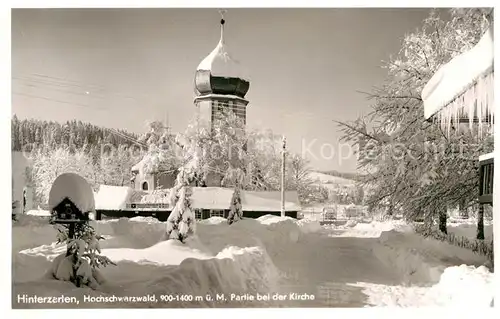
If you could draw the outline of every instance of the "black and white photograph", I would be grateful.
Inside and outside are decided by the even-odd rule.
[[[10,8],[10,120],[12,192],[11,248],[11,309],[74,309],[135,308],[311,308],[440,307],[494,308],[494,198],[499,198],[499,178],[494,176],[494,7],[312,7],[308,8],[208,7],[74,7]]]

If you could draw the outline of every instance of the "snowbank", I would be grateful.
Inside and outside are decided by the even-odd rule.
[[[475,221],[472,223],[449,223],[447,226],[447,231],[457,236],[461,236],[465,237],[470,240],[475,240],[476,238],[477,226],[477,222]],[[484,230],[485,240],[491,240],[493,235],[493,225],[490,223],[485,223]]]
[[[49,226],[50,216],[35,215],[27,214],[20,214],[16,216],[16,220],[12,222],[13,227],[40,227]]]
[[[264,225],[270,225],[275,223],[279,223],[285,221],[293,221],[294,219],[290,217],[286,216],[284,217],[272,215],[265,215],[255,219],[259,222]]]
[[[188,240],[186,245],[173,241],[159,241],[165,231],[165,223],[139,218],[133,221],[124,218],[119,220],[93,222],[114,237],[112,239],[120,241],[120,248],[106,248],[107,241],[103,241],[102,254],[117,262],[117,266],[104,267],[100,272],[108,280],[98,288],[98,295],[119,294],[133,296],[149,294],[196,294],[201,295],[210,294],[214,295],[214,300],[194,300],[176,301],[169,303],[169,307],[220,306],[221,302],[215,302],[215,295],[225,293],[227,297],[232,293],[250,293],[274,291],[281,275],[266,251],[262,241],[255,235],[242,235],[242,229],[251,228],[250,233],[260,233],[268,244],[277,234],[255,220],[240,221],[232,225],[225,223],[214,225],[200,224],[197,235]],[[75,290],[74,284],[61,285],[49,280],[45,277],[37,278],[33,275],[29,275],[27,280],[19,280],[19,276],[24,277],[26,273],[36,271],[41,277],[40,270],[52,267],[47,262],[56,260],[66,249],[64,245],[53,243],[21,251],[19,261],[23,266],[23,273],[15,273],[14,289],[18,292],[25,293],[36,291],[39,296],[55,295],[53,289],[44,290],[40,288],[41,282],[48,287],[57,287],[58,294],[77,295],[82,301],[85,294],[90,294],[87,289]],[[262,302],[232,302],[228,301],[226,305],[240,307],[261,307],[266,305]],[[97,307],[148,307],[152,304],[96,304]],[[277,244],[290,241],[285,237]],[[83,307],[92,307],[91,303]],[[61,278],[65,278],[62,271]]]
[[[324,227],[327,229],[331,229],[329,237],[347,237],[370,238],[377,238],[381,237],[382,233],[388,231],[394,230],[401,231],[405,231],[410,230],[410,227],[405,224],[401,221],[396,220],[392,220],[381,222],[377,221],[365,222],[353,220],[349,220],[343,225],[329,225]]]
[[[226,218],[214,216],[215,217],[210,217],[210,218],[198,221],[196,222],[203,224],[213,225],[217,225],[223,223],[227,223],[227,219]]]
[[[55,242],[49,244],[44,244],[40,246],[35,247],[26,249],[19,251],[19,255],[20,254],[31,256],[38,256],[46,258],[49,261],[53,262],[60,254],[65,253],[67,248],[65,244],[59,244]]]
[[[46,210],[43,210],[39,209],[37,210],[30,210],[26,212],[26,215],[34,216],[45,217],[51,217],[51,215],[50,211]]]
[[[236,294],[248,292],[254,294],[258,292],[262,293],[275,290],[279,276],[276,268],[267,255],[260,249],[229,248],[222,251],[214,258],[199,259],[191,258],[184,259],[178,266],[170,266],[158,268],[155,275],[148,280],[129,285],[125,289],[125,293],[132,293],[136,294],[141,290],[148,294],[165,295],[173,294],[178,295],[186,294],[191,295],[200,295],[204,296],[208,294],[214,296],[213,300],[181,301],[168,302],[168,307],[226,306],[241,307],[260,307],[266,304],[262,302],[240,302],[230,301],[229,297],[232,293]],[[215,301],[216,294],[224,294],[228,298],[226,302]],[[118,264],[119,268],[123,264]]]
[[[115,262],[126,261],[130,261],[138,263],[144,263],[149,264],[153,263],[163,265],[179,265],[184,260],[189,258],[202,259],[207,259],[213,257],[198,250],[185,245],[177,241],[171,240],[166,241],[162,241],[150,247],[142,249],[121,248],[109,249],[103,249],[101,254],[106,256]]]
[[[12,222],[12,253],[25,249],[35,247],[45,244],[49,244],[53,242],[57,235],[57,231],[53,226],[49,224],[49,218],[47,217],[34,216],[22,214],[17,216],[17,220]],[[13,254],[13,258],[18,255],[17,254]]]
[[[492,301],[494,296],[494,285],[493,274],[488,271],[485,267],[477,267],[462,265],[446,268],[440,278],[439,282],[431,287],[386,286],[367,283],[362,283],[352,284],[355,286],[364,288],[363,292],[369,297],[369,303],[373,306],[389,306],[412,307],[437,306],[446,306],[462,308],[486,307],[490,307]]]
[[[152,217],[139,216],[135,216],[137,217],[129,218],[131,219],[123,218],[119,219],[123,222],[127,222],[127,220],[131,222],[143,222],[152,224],[161,223],[163,223],[156,218]]]
[[[429,238],[425,238],[417,234],[410,232],[400,232],[392,230],[382,233],[379,239],[380,245],[374,247],[373,251],[376,257],[401,275],[404,284],[425,284],[438,282],[442,273],[448,267],[464,264],[480,267],[488,261],[485,257],[473,253],[472,251]]]
[[[301,231],[305,233],[314,233],[321,232],[323,229],[319,222],[319,221],[303,219],[296,222]]]

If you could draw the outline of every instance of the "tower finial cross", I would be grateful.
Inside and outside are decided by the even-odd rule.
[[[224,14],[228,11],[224,9],[219,9],[219,12],[221,16],[221,23],[222,25],[225,23]]]

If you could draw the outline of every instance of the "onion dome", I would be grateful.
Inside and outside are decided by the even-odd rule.
[[[197,96],[210,94],[233,95],[244,98],[249,89],[249,80],[240,64],[231,57],[224,42],[224,29],[225,21],[223,17],[220,22],[221,26],[221,32],[220,41],[212,52],[198,65],[195,76],[195,92]]]

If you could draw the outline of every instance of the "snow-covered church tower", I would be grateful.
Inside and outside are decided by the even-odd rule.
[[[225,110],[231,110],[246,123],[246,108],[249,102],[245,97],[249,89],[249,81],[248,77],[240,64],[229,55],[225,42],[224,35],[225,20],[223,16],[220,22],[220,38],[219,42],[215,48],[199,65],[196,71],[195,78],[195,95],[194,103],[197,108],[198,116],[205,123],[210,124]]]

